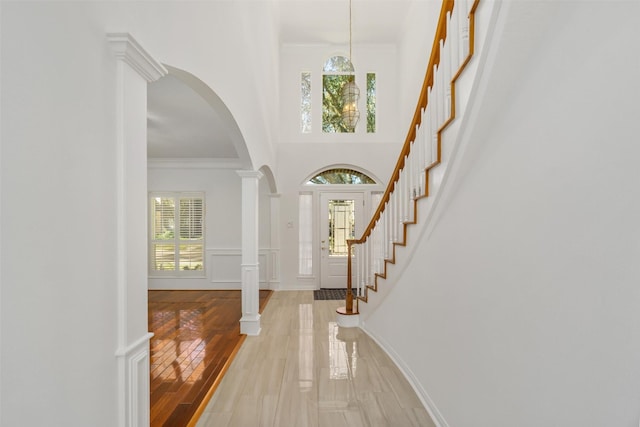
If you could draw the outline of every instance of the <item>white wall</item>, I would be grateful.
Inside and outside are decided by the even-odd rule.
[[[401,70],[398,90],[402,100],[399,104],[399,118],[400,130],[404,139],[409,129],[415,110],[426,73],[441,6],[441,2],[435,1],[414,0],[411,4],[404,27],[404,33],[398,49],[398,69]]]
[[[241,289],[241,207],[242,197],[241,178],[234,169],[194,168],[156,168],[151,161],[148,173],[148,183],[149,191],[205,191],[206,228],[205,241],[205,278],[149,277],[149,289]],[[261,181],[259,198],[260,246],[260,280],[262,288],[268,288],[269,267],[268,254],[270,247],[269,222],[270,224],[269,192],[268,185]]]
[[[55,4],[3,3],[1,16],[2,153],[1,178],[2,216],[2,359],[2,407],[0,424],[4,426],[117,426],[116,312],[115,92],[115,59],[105,40],[105,32],[95,26],[96,15],[81,7],[69,8]]]
[[[412,262],[378,310],[365,316],[365,327],[400,361],[449,426],[637,426],[640,415],[640,262],[640,211],[638,159],[640,155],[638,109],[640,59],[635,53],[640,33],[635,22],[640,6],[630,2],[522,2],[504,6],[506,23],[484,100],[478,106],[477,124],[461,160],[458,177],[445,191],[449,197],[440,204],[440,214],[419,242]]]

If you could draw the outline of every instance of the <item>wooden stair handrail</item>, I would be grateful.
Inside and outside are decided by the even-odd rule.
[[[422,123],[422,110],[426,109],[428,101],[428,90],[434,85],[434,67],[440,66],[440,41],[446,39],[447,33],[447,14],[453,11],[455,0],[443,0],[427,69],[416,108],[406,138],[395,167],[381,200],[368,225],[360,238],[347,240],[349,255],[352,245],[366,243],[382,214],[400,177],[401,172],[405,165],[405,159],[411,151],[411,144],[416,138],[416,127]],[[451,81],[451,111],[450,116],[437,131],[438,141],[437,159],[433,164],[426,168],[427,170],[441,161],[441,152],[440,147],[441,133],[451,122],[455,117],[455,82],[473,55],[474,51],[474,19],[475,11],[480,0],[475,0],[469,12],[469,51]],[[352,257],[348,256],[346,313],[353,313],[352,279],[351,275],[352,267]],[[425,187],[425,195],[428,195],[428,187]]]
[[[371,233],[382,213],[385,205],[389,200],[394,187],[400,176],[400,172],[404,167],[405,156],[409,154],[411,146],[411,142],[415,139],[416,126],[420,124],[422,119],[421,112],[427,105],[427,100],[428,88],[433,86],[433,67],[440,64],[440,40],[445,40],[447,27],[446,22],[447,13],[452,11],[454,6],[454,0],[444,0],[441,9],[435,36],[427,69],[418,101],[411,124],[402,149],[395,167],[380,203],[367,227],[360,238],[353,240],[353,244],[364,243]]]

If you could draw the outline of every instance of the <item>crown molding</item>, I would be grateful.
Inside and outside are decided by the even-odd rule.
[[[243,178],[255,178],[259,180],[263,177],[263,173],[259,171],[247,170],[238,170],[236,171],[239,176]]]
[[[107,39],[117,58],[129,65],[144,78],[149,82],[155,81],[169,73],[161,63],[157,61],[128,33],[122,33],[107,33]]]

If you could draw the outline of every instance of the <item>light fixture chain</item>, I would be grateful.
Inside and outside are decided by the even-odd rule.
[[[352,64],[352,13],[352,0],[349,0],[349,60]]]

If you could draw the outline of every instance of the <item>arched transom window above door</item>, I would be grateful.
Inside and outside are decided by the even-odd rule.
[[[376,184],[375,180],[363,173],[352,169],[344,168],[336,168],[323,171],[316,175],[307,182],[307,184],[339,184],[337,185],[344,184],[350,185],[359,184]]]

